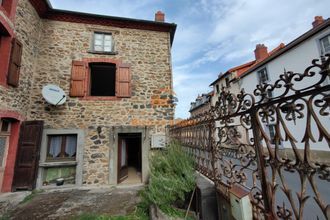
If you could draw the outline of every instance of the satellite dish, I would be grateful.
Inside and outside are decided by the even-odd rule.
[[[55,105],[60,105],[64,104],[66,100],[66,96],[64,92],[59,86],[53,84],[49,84],[45,86],[44,86],[42,90],[42,95],[44,98],[48,103],[57,106]]]

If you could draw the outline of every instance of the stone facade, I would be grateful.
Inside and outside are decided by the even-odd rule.
[[[38,51],[38,44],[40,37],[40,31],[42,26],[42,22],[39,17],[37,13],[28,1],[18,1],[18,3],[15,20],[15,33],[16,37],[20,40],[23,45],[22,60],[21,64],[19,86],[16,88],[9,86],[0,86],[0,110],[3,110],[16,112],[26,118],[29,112],[30,106],[31,91],[33,75],[36,66],[35,64]]]
[[[16,13],[15,30],[17,37],[23,44],[22,64],[18,88],[6,87],[0,87],[0,110],[10,110],[21,113],[26,120],[44,120],[44,129],[79,129],[84,132],[83,159],[83,184],[109,184],[110,175],[116,174],[109,164],[114,163],[111,153],[116,152],[116,145],[111,141],[114,127],[147,128],[148,141],[152,134],[165,134],[165,127],[171,123],[174,117],[174,107],[172,100],[171,37],[170,33],[165,31],[145,30],[141,28],[124,28],[115,26],[91,24],[80,22],[59,21],[40,18],[30,1],[24,0],[19,0]],[[132,94],[130,98],[101,99],[93,97],[69,97],[72,62],[98,58],[112,60],[130,65],[132,78],[131,82],[132,88]],[[90,52],[94,31],[112,33],[116,54],[98,54]],[[45,101],[41,94],[42,87],[48,84],[57,84],[67,93],[67,100],[65,104],[60,106],[52,106]],[[41,174],[39,169],[39,179]]]

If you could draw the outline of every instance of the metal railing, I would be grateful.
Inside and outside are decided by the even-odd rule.
[[[208,111],[170,127],[170,135],[172,139],[177,139],[196,160],[196,169],[214,182],[218,190],[224,197],[229,198],[229,190],[234,185],[239,185],[249,191],[253,212],[253,219],[330,219],[330,170],[329,163],[330,159],[323,155],[329,155],[330,147],[330,87],[329,83],[330,73],[329,65],[330,61],[330,55],[326,55],[319,60],[313,60],[311,65],[302,73],[285,71],[274,84],[258,84],[252,94],[247,93],[243,90],[238,94],[234,94],[223,87],[215,105]],[[272,98],[268,95],[272,93]]]

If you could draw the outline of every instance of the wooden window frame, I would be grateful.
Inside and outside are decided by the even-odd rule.
[[[84,94],[80,96],[70,95],[71,97],[77,97],[83,100],[90,100],[111,101],[115,101],[120,100],[123,98],[131,98],[132,96],[132,89],[131,85],[132,83],[132,79],[131,66],[123,63],[120,59],[102,58],[83,58],[83,60],[81,61],[73,61],[73,65],[76,62],[83,62],[85,66],[85,71],[84,88]],[[115,86],[116,92],[115,96],[90,96],[90,74],[90,67],[89,69],[91,63],[110,63],[116,65],[116,77],[114,78],[119,79],[118,75],[120,74],[119,69],[123,70],[124,68],[128,68],[129,74],[128,72],[129,78],[128,84],[129,86],[129,92],[128,90],[129,95],[126,96],[118,95],[118,93],[121,93],[117,91],[118,87],[119,89],[117,80],[116,79],[116,84]],[[71,87],[70,89],[70,93],[71,95]],[[126,82],[121,82],[124,83]]]
[[[97,62],[92,62],[88,63],[88,70],[87,83],[87,87],[86,96],[88,97],[105,98],[116,98],[116,74],[118,70],[117,67],[116,63],[108,62],[106,62],[98,63],[99,64],[111,65],[111,64],[115,66],[115,73],[114,71],[115,77],[114,87],[115,91],[115,95],[111,96],[99,96],[91,95],[91,90],[92,84],[91,86],[92,81],[91,78],[92,73],[92,69],[91,67],[92,65],[97,63]]]
[[[0,4],[0,11],[4,12],[5,15],[13,22],[14,20],[16,9],[18,1],[16,0],[2,0]]]
[[[9,139],[11,131],[11,122],[8,120],[4,119],[0,119],[0,136],[5,138],[6,140],[4,152],[3,157],[1,162],[0,160],[0,169],[4,169],[6,165],[6,161],[8,153],[9,143]],[[6,131],[2,131],[3,120],[4,121],[8,121],[9,123],[8,129]]]
[[[76,161],[77,153],[78,138],[77,134],[53,134],[51,135],[47,135],[47,145],[46,158],[46,162],[53,162],[70,161]],[[61,148],[60,157],[52,158],[54,157],[49,156],[49,154],[51,139],[53,137],[57,137],[60,136],[61,138]],[[75,136],[76,138],[76,144],[75,148],[76,152],[74,157],[70,158],[65,156],[66,140],[67,136]]]
[[[118,53],[119,52],[115,52],[115,45],[114,36],[112,32],[106,32],[98,31],[94,31],[92,35],[92,40],[89,53],[98,54],[113,55],[117,55]],[[97,34],[101,35],[103,36],[102,41],[102,50],[96,50],[95,47],[95,35]],[[111,51],[104,51],[104,38],[106,35],[111,36]]]

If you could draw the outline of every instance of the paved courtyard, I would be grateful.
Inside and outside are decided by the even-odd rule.
[[[142,186],[133,186],[135,187],[109,188],[111,187],[103,188],[87,188],[71,189],[49,190],[37,193],[30,197],[27,201],[21,202],[18,205],[12,206],[3,214],[3,219],[64,219],[71,219],[82,214],[94,214],[92,213],[111,215],[126,215],[131,213],[134,211],[137,204],[139,202],[138,191],[142,189]],[[8,201],[22,199],[22,195],[13,194],[12,199],[8,193],[1,201],[1,197],[5,196],[0,194],[0,210],[3,210],[7,204],[4,202],[4,198]]]

